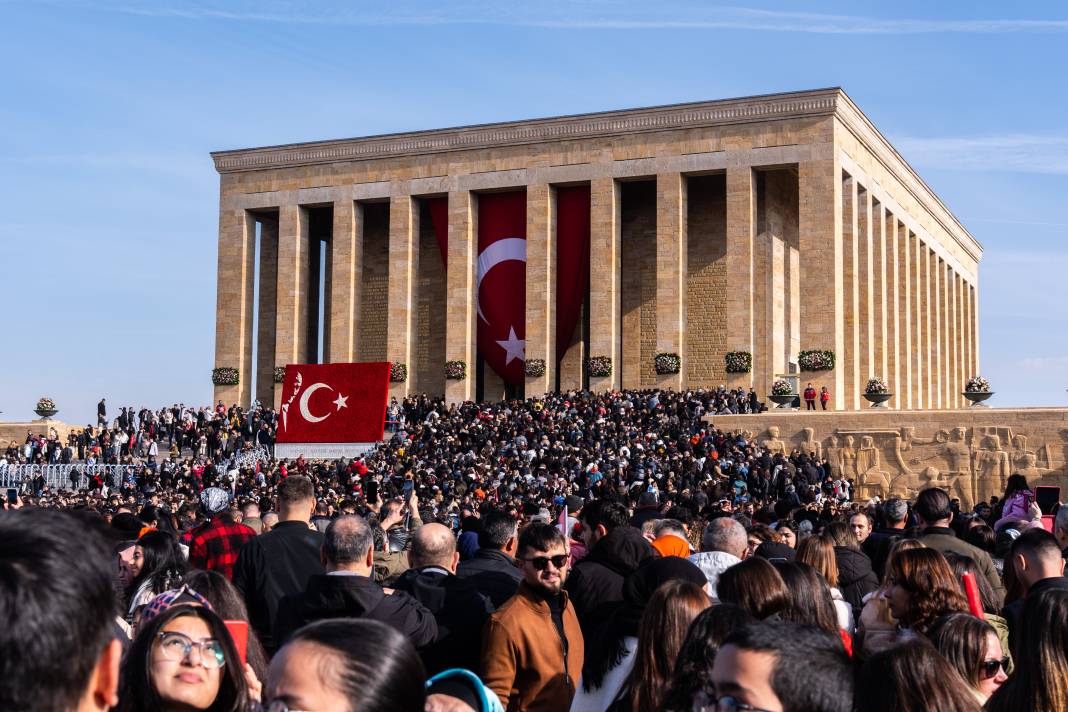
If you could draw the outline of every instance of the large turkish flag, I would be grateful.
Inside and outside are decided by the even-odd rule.
[[[481,194],[478,199],[478,245],[477,294],[478,348],[485,362],[507,382],[516,385],[524,382],[525,348],[526,192]]]
[[[307,364],[287,365],[283,387],[276,441],[282,443],[363,443],[381,440],[383,435],[390,374],[390,362]]]

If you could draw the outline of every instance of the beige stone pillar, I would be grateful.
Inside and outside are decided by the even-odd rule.
[[[931,261],[933,281],[932,287],[933,291],[932,320],[934,324],[933,332],[935,341],[934,370],[935,394],[934,404],[936,408],[943,409],[947,408],[946,395],[947,384],[946,351],[946,325],[945,318],[947,311],[945,305],[945,271],[943,259],[932,252]]]
[[[275,331],[277,318],[278,220],[276,215],[260,217],[258,317],[256,380],[256,397],[264,407],[270,407],[275,401],[275,391],[281,389],[281,384],[274,384],[275,354]]]
[[[686,367],[684,334],[686,314],[687,234],[686,179],[680,172],[657,175],[656,224],[656,308],[657,318],[656,335],[657,353],[674,353],[680,356],[682,367],[679,373],[658,375],[657,384],[658,388],[681,389],[685,380]]]
[[[916,393],[914,383],[914,336],[912,298],[913,286],[911,246],[908,231],[903,223],[895,219],[894,230],[897,254],[896,280],[897,298],[896,326],[898,346],[894,349],[897,357],[897,365],[903,398],[898,401],[899,407],[911,409],[916,407]]]
[[[466,378],[462,380],[446,380],[446,401],[451,404],[471,400],[475,398],[476,360],[476,310],[477,210],[476,197],[468,191],[454,191],[448,197],[449,210],[447,284],[446,359],[462,361],[466,364]]]
[[[860,300],[858,316],[860,336],[860,367],[858,383],[858,390],[862,392],[869,378],[875,375],[883,375],[876,373],[875,354],[876,337],[875,324],[875,288],[876,284],[874,262],[874,224],[873,215],[874,207],[870,190],[864,189],[859,193],[858,216],[859,269],[858,282]]]
[[[907,386],[903,379],[899,361],[899,354],[902,338],[899,308],[901,274],[899,269],[898,242],[896,219],[892,214],[884,210],[883,222],[883,261],[882,270],[883,290],[882,299],[883,329],[883,355],[887,377],[895,394],[892,405],[896,409],[903,409],[907,400]]]
[[[756,225],[756,196],[754,176],[751,166],[728,167],[726,177],[726,189],[727,217],[725,267],[727,288],[725,302],[727,351],[747,351],[754,354],[754,368],[757,360],[754,325],[754,295],[755,287],[754,264],[754,249]],[[744,374],[728,374],[728,386],[751,388],[754,381],[754,373]],[[759,397],[766,400],[767,393],[759,393]]]
[[[307,327],[309,254],[308,243],[308,215],[306,210],[298,205],[285,205],[280,208],[278,251],[278,270],[277,305],[275,340],[275,358],[277,366],[305,363],[307,351]],[[276,401],[280,396],[280,388],[276,393]]]
[[[620,388],[622,367],[621,310],[621,246],[620,189],[614,178],[600,178],[591,180],[591,230],[590,253],[591,284],[590,293],[590,357],[608,357],[613,365],[611,375],[606,377],[589,376],[589,388],[596,393]]]
[[[977,283],[971,286],[972,313],[971,318],[973,338],[973,375],[981,375],[979,315],[978,287]],[[975,280],[978,281],[978,276]]]
[[[843,363],[845,340],[843,313],[843,296],[842,173],[837,158],[801,162],[798,167],[799,177],[799,240],[800,264],[806,270],[819,269],[819,274],[809,276],[801,282],[801,341],[803,349],[822,349],[834,351],[838,360],[835,370],[802,375],[803,379],[811,375],[814,382],[828,385],[832,395],[831,403],[836,410],[845,409],[847,400],[844,392]]]
[[[955,408],[959,407],[961,387],[960,377],[961,369],[960,334],[960,326],[959,277],[954,270],[948,268],[949,287],[950,293],[949,298],[951,313],[950,349],[952,357],[952,374],[950,396],[950,405]]]
[[[555,191],[547,184],[527,185],[526,268],[526,291],[525,356],[527,360],[542,359],[545,364],[544,376],[526,376],[525,397],[537,397],[554,390],[556,379],[556,349],[557,240],[555,220]]]
[[[361,279],[363,267],[362,212],[358,204],[350,199],[335,201],[333,212],[333,220],[331,244],[331,292],[329,322],[329,348],[325,359],[332,363],[350,363],[358,360],[356,344],[357,324],[360,311]]]
[[[860,260],[860,189],[855,179],[848,177],[843,188],[843,256],[844,348],[837,356],[840,367],[843,371],[843,383],[839,390],[843,390],[844,408],[854,410],[860,407],[861,350],[860,309],[861,302],[859,284]]]
[[[962,394],[968,377],[967,350],[967,330],[965,295],[965,283],[962,275],[956,274],[957,318],[958,322],[957,339],[958,367],[957,398],[958,407],[962,407],[966,404]]]
[[[215,353],[215,367],[238,368],[238,384],[230,386],[214,386],[214,398],[228,405],[250,406],[253,365],[252,359],[256,223],[254,215],[243,210],[220,210],[217,274],[217,307]]]
[[[923,267],[924,249],[919,237],[910,231],[907,232],[912,266],[911,274],[912,284],[912,321],[913,341],[911,350],[913,375],[913,407],[917,409],[929,407],[926,386],[926,381],[929,364],[927,359],[925,322],[924,318],[926,301],[925,274]]]
[[[418,284],[417,280],[420,242],[418,202],[408,195],[395,195],[390,198],[389,211],[389,235],[388,252],[389,258],[387,300],[387,349],[386,358],[392,363],[401,363],[407,366],[410,378],[405,382],[390,384],[390,395],[399,399],[411,392],[413,387],[414,353],[413,339],[416,307],[418,300]]]

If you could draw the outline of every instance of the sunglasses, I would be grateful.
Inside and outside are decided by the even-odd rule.
[[[569,558],[568,554],[563,554],[550,557],[540,556],[524,559],[523,560],[531,563],[534,568],[539,571],[543,571],[547,569],[549,563],[551,562],[556,569],[563,569]]]
[[[998,673],[999,669],[1003,670],[1008,674],[1008,665],[1011,659],[1007,656],[999,660],[991,660],[983,661],[980,666],[980,674],[983,679],[989,679],[995,677]]]

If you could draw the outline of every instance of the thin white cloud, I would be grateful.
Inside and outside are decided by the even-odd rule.
[[[745,7],[710,7],[702,3],[682,1],[632,4],[601,0],[555,0],[533,3],[493,2],[485,0],[418,2],[374,8],[350,3],[319,3],[312,6],[294,2],[174,2],[167,4],[144,0],[55,0],[55,4],[158,18],[323,25],[441,25],[448,24],[493,25],[578,29],[631,30],[662,29],[729,29],[797,33],[871,35],[940,34],[988,34],[1068,31],[1068,19],[913,19],[769,10]]]
[[[1056,369],[1063,372],[1064,368],[1068,366],[1068,356],[1034,356],[1021,359],[1018,363],[1019,367],[1024,369],[1045,370]]]
[[[925,138],[905,137],[895,138],[892,142],[905,158],[912,164],[945,169],[975,171],[1005,171],[1050,174],[1068,174],[1068,136],[1023,134],[1010,134],[997,136],[963,137],[937,137]]]

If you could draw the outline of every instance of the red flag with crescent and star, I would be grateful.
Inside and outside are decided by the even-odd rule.
[[[478,348],[485,361],[505,382],[516,385],[525,381],[525,345],[526,221],[526,191],[479,194],[478,205],[477,317],[478,323]]]
[[[383,435],[389,384],[390,362],[307,364],[287,365],[283,386],[276,441],[280,443],[363,443],[381,440]]]

